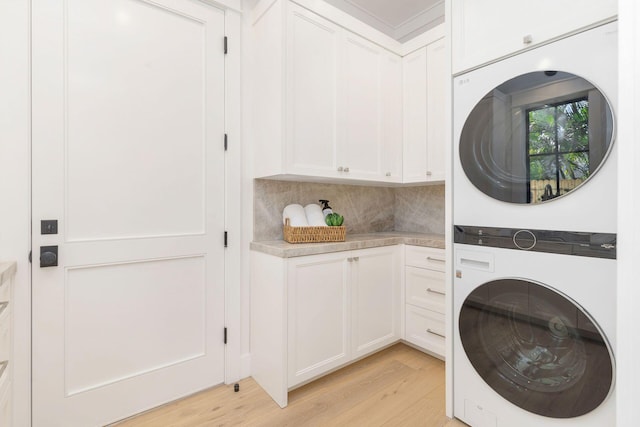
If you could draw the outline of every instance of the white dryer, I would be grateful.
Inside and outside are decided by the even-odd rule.
[[[617,100],[617,25],[613,22],[531,50],[455,77],[453,93],[454,112],[453,117],[453,178],[454,224],[501,227],[606,232],[616,232],[616,188],[615,111]]]
[[[615,425],[615,351],[616,347],[615,310],[616,288],[615,235],[602,233],[577,233],[478,227],[456,227],[454,250],[455,276],[453,280],[454,328],[453,350],[454,378],[454,415],[474,427],[598,427]]]

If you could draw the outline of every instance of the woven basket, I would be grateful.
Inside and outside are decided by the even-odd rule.
[[[346,226],[312,226],[294,227],[290,226],[289,218],[286,218],[283,228],[283,232],[284,240],[289,243],[306,243],[329,242],[340,242],[345,241],[346,235]]]

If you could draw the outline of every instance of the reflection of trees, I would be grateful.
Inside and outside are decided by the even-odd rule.
[[[586,179],[589,175],[589,165],[588,102],[585,98],[547,106],[528,111],[529,174],[530,180],[569,179]]]

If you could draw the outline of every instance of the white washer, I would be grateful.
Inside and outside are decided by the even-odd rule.
[[[616,186],[615,111],[617,100],[617,23],[613,22],[514,56],[454,78],[453,151],[453,178],[454,224],[578,231],[616,232]],[[546,145],[540,148],[535,144],[547,144],[545,138],[531,144],[530,132],[540,132],[535,117],[528,113],[542,105],[557,106],[558,115],[554,139],[558,141],[558,162],[552,164]],[[579,142],[578,125],[566,125],[565,102],[580,100],[575,97],[588,101],[589,142],[581,149],[578,142],[567,143],[568,128]],[[535,176],[547,177],[556,171],[559,177],[545,188],[545,195],[538,190],[535,196],[531,187]],[[565,187],[575,185],[576,179],[567,181],[566,177],[585,179],[584,185],[569,192]],[[592,163],[586,165],[572,161],[580,154]],[[538,173],[537,164],[554,169]],[[556,198],[542,203],[526,204],[527,196],[536,202]],[[564,150],[583,150],[587,152],[567,154]],[[535,185],[543,185],[543,178],[536,178]],[[503,201],[511,196],[517,203]],[[532,86],[521,87],[523,81]],[[581,79],[571,80],[574,75]],[[540,85],[540,90],[531,88]]]
[[[615,426],[615,319],[616,281],[615,234],[570,233],[527,230],[468,227],[456,229],[454,245],[455,276],[453,280],[454,332],[453,344],[454,416],[474,427],[578,427]]]

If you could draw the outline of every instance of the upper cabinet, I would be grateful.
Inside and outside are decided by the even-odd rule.
[[[339,163],[338,168],[350,178],[401,182],[402,114],[401,73],[401,58],[359,36],[345,31],[343,42],[342,63],[340,79],[341,84],[339,104],[341,113],[339,119],[341,133],[338,155]]]
[[[403,182],[409,183],[443,181],[445,177],[445,149],[447,145],[445,130],[446,117],[445,112],[445,99],[447,84],[445,42],[444,38],[439,38],[426,46],[403,57],[404,108],[403,113],[404,128],[403,149]]]
[[[253,23],[254,71],[253,105],[252,117],[255,146],[255,177],[290,175],[391,182],[402,182],[402,124],[401,57],[341,27],[294,3],[278,0]]]
[[[539,0],[535,2],[527,2],[519,0],[459,0],[452,2],[452,66],[454,74],[474,68],[517,52],[552,40],[596,24],[614,19],[617,14],[617,0],[604,0],[581,2],[573,2],[550,0]]]
[[[341,35],[340,29],[331,23],[300,8],[296,7],[289,12],[287,23],[289,36],[286,41],[285,61],[286,65],[286,102],[282,107],[286,115],[286,136],[283,142],[286,152],[282,172],[323,176],[334,176],[336,172],[336,158],[338,147],[337,112],[338,84],[338,64]],[[265,141],[266,144],[277,147],[280,141]],[[265,100],[261,107],[269,109],[269,101]]]

